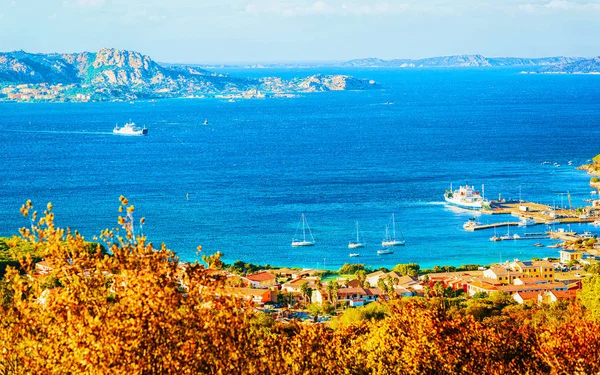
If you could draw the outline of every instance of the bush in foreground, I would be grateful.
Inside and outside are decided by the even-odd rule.
[[[122,202],[126,215],[119,218],[120,228],[101,233],[111,254],[87,251],[82,236],[54,227],[51,206],[34,228],[22,230],[22,235],[54,268],[51,274],[43,277],[35,274],[32,262],[22,261],[23,274],[9,267],[0,289],[0,374],[385,374],[553,374],[598,373],[600,369],[595,357],[599,349],[600,326],[578,306],[572,306],[557,319],[548,319],[545,310],[510,306],[497,315],[479,320],[458,308],[447,309],[443,299],[400,300],[363,309],[370,319],[346,319],[336,330],[321,324],[279,324],[241,300],[227,297],[221,280],[209,277],[201,265],[180,267],[176,255],[164,247],[155,248],[142,237],[134,238],[128,229],[133,209],[123,197]],[[26,205],[23,211],[28,215],[32,206]]]

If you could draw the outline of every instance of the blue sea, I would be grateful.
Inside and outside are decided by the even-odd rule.
[[[516,258],[558,256],[557,249],[533,246],[533,241],[490,242],[493,231],[464,232],[461,225],[474,213],[446,206],[442,194],[452,184],[485,185],[486,198],[511,197],[543,203],[568,206],[567,191],[577,207],[590,197],[589,175],[574,168],[600,152],[600,76],[520,74],[512,69],[462,70],[427,70],[335,69],[324,73],[341,73],[377,80],[382,90],[316,93],[289,99],[247,100],[187,99],[109,103],[0,104],[0,236],[11,236],[28,223],[19,213],[20,206],[30,198],[41,212],[48,201],[53,202],[58,224],[77,229],[90,239],[104,228],[116,227],[120,194],[126,196],[135,207],[136,219],[146,217],[143,233],[155,244],[163,242],[187,262],[200,259],[195,247],[202,245],[204,253],[222,252],[227,262],[238,260],[260,264],[337,269],[345,263],[363,263],[375,267],[415,262],[426,268],[436,265],[486,264]],[[376,255],[392,213],[407,244],[390,255]],[[292,248],[291,242],[302,213],[306,215],[317,246]],[[150,129],[148,137],[124,137],[111,134],[115,123],[122,124],[130,119]],[[226,71],[235,76],[300,76],[315,73],[310,70],[245,70]],[[357,258],[349,258],[348,241],[355,236],[355,220],[367,245]],[[480,216],[482,222],[517,220],[509,216]],[[546,231],[545,225],[514,230],[518,233]],[[575,231],[595,230],[590,224],[572,225]]]

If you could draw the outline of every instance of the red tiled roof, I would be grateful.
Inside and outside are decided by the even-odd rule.
[[[364,295],[368,295],[367,291],[363,288],[362,287],[359,287],[355,288],[342,288],[338,290],[338,294],[344,295],[345,294],[351,294]]]
[[[576,298],[577,290],[561,290],[557,291],[550,291],[559,299],[572,299]]]
[[[521,299],[525,301],[526,300],[537,299],[540,293],[541,292],[534,291],[532,292],[519,292],[515,293],[518,294],[521,298]]]
[[[262,272],[261,272],[246,276],[246,279],[257,282],[267,281],[271,280],[276,279],[275,275],[269,272],[265,271],[264,271]]]

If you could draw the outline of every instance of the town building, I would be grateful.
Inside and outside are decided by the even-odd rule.
[[[266,288],[271,287],[275,285],[277,280],[275,275],[267,271],[260,272],[242,277],[243,282],[250,286],[254,288]]]

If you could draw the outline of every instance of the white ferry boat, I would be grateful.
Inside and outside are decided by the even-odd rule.
[[[113,130],[114,134],[130,136],[139,136],[146,135],[148,134],[148,130],[145,126],[141,129],[136,127],[134,122],[128,122],[120,128],[119,129],[118,124],[117,124]]]
[[[488,202],[485,201],[483,196],[479,192],[475,190],[474,186],[460,186],[458,190],[453,190],[451,185],[449,190],[446,191],[444,195],[445,201],[450,204],[460,207],[470,209],[481,209],[484,205],[488,205]],[[482,186],[482,192],[483,190],[483,184]]]

